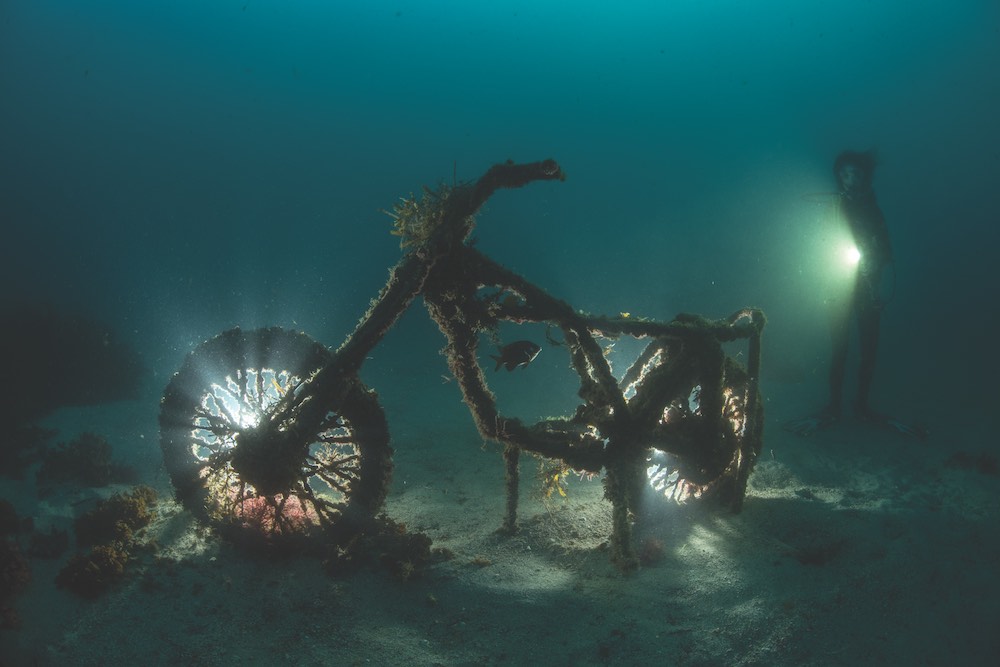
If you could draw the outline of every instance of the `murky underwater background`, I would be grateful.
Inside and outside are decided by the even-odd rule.
[[[118,459],[167,491],[157,435],[157,402],[171,375],[195,345],[229,327],[285,326],[336,347],[353,328],[401,254],[386,209],[423,186],[474,180],[495,162],[557,159],[568,180],[497,193],[483,208],[475,234],[479,249],[582,310],[665,319],[686,311],[719,318],[749,304],[767,312],[763,385],[769,430],[825,400],[829,301],[840,297],[829,198],[833,157],[844,148],[879,150],[875,185],[895,250],[895,292],[882,320],[883,340],[873,395],[875,406],[931,427],[926,466],[949,450],[1000,453],[988,417],[994,410],[996,304],[1000,155],[1000,7],[992,0],[898,2],[849,0],[832,3],[709,1],[453,1],[181,0],[169,2],[8,0],[0,4],[0,356],[0,420],[8,424],[40,419],[62,405],[129,398],[94,411],[78,407],[53,413],[63,441],[92,428],[108,438]],[[439,350],[444,342],[418,301],[372,355],[361,376],[381,394],[401,469],[442,456],[433,474],[448,482],[449,449],[477,439]],[[561,350],[545,346],[529,369],[488,374],[504,409],[531,418],[573,408],[578,385]],[[825,465],[823,457],[789,447],[763,465],[762,490],[783,470]],[[870,452],[863,443],[835,465],[849,478]],[[875,451],[875,474],[895,475],[896,449]],[[509,325],[500,334],[544,343],[544,329]],[[610,355],[621,366],[638,347],[621,340]],[[421,495],[401,472],[391,493]],[[887,481],[869,495],[890,495],[910,483]],[[929,526],[953,522],[934,505]],[[766,510],[748,535],[768,533]],[[971,563],[989,562],[989,549],[982,546]],[[980,538],[954,539],[955,552]],[[843,571],[829,568],[830,591]]]
[[[154,395],[191,346],[225,327],[276,324],[297,327],[332,345],[350,330],[399,254],[383,209],[425,184],[474,179],[493,162],[555,157],[569,180],[497,195],[480,217],[479,247],[582,309],[666,318],[685,310],[718,317],[749,303],[767,310],[772,369],[793,380],[826,362],[821,257],[823,206],[806,196],[831,190],[830,163],[842,147],[878,148],[882,162],[875,182],[896,248],[898,281],[895,300],[886,316],[882,392],[938,390],[942,385],[975,382],[997,309],[988,306],[997,233],[1000,84],[991,73],[1000,61],[1000,24],[995,3],[840,2],[819,8],[788,2],[632,3],[621,9],[591,2],[240,2],[8,2],[1,11],[0,87],[3,298],[5,302],[40,301],[101,318],[143,355]],[[414,367],[437,363],[435,332],[411,316],[383,351]]]

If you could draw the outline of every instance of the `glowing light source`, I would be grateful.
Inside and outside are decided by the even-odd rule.
[[[852,244],[844,248],[842,256],[845,262],[850,266],[855,266],[860,262],[861,254],[857,247]]]

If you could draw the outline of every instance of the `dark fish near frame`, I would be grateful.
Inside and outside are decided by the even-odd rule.
[[[502,366],[511,371],[518,367],[527,366],[539,354],[541,347],[531,341],[521,340],[509,344],[499,348],[499,355],[490,355],[496,362],[495,372]]]

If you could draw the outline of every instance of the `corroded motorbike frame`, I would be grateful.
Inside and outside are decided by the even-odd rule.
[[[563,172],[554,160],[533,163],[493,165],[477,182],[426,190],[422,199],[404,199],[392,214],[406,250],[373,304],[343,344],[331,355],[315,349],[309,379],[274,407],[267,423],[235,439],[235,448],[266,456],[271,472],[285,459],[298,460],[308,438],[320,431],[332,412],[348,411],[360,443],[375,442],[390,456],[384,417],[357,377],[365,359],[419,294],[446,339],[446,359],[482,437],[503,444],[507,485],[507,505],[502,530],[516,530],[519,456],[522,450],[563,462],[574,470],[596,473],[605,470],[605,495],[613,506],[612,559],[625,570],[638,564],[630,530],[646,481],[649,452],[655,449],[673,456],[679,468],[674,482],[685,494],[713,499],[737,512],[741,508],[749,474],[761,449],[762,411],[758,388],[763,313],[755,309],[743,309],[720,321],[685,314],[669,322],[582,313],[479,252],[469,241],[478,209],[500,188],[519,188],[534,181],[563,180]],[[584,400],[572,416],[529,424],[500,414],[477,355],[481,334],[495,332],[501,321],[543,323],[559,329],[581,383],[578,394]],[[179,460],[179,443],[192,425],[174,414],[190,388],[173,381],[165,394],[161,416],[164,453],[179,496],[190,494],[200,479]],[[620,380],[615,378],[598,339],[622,336],[649,339],[649,344]],[[355,503],[365,515],[376,513],[385,497],[391,463],[355,489]],[[728,356],[722,344],[742,340],[747,342],[747,367]],[[281,476],[258,483],[280,492]]]

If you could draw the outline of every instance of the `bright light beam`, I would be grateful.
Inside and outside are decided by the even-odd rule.
[[[842,254],[843,259],[847,265],[852,267],[858,265],[861,259],[861,254],[857,247],[852,244],[844,248]]]

